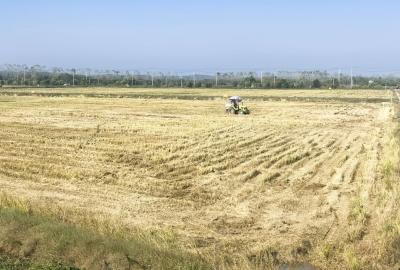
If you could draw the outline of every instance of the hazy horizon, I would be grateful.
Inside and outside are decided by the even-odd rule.
[[[245,3],[240,1],[207,1],[195,2],[171,1],[90,1],[81,2],[76,0],[59,2],[45,0],[37,1],[18,0],[3,2],[0,22],[7,31],[0,46],[0,64],[38,64],[47,66],[126,70],[187,72],[191,71],[208,72],[216,71],[263,70],[328,70],[341,69],[345,72],[351,68],[357,72],[399,73],[398,62],[400,55],[397,45],[400,39],[396,32],[400,19],[396,14],[400,7],[400,3],[393,1],[339,1],[323,2],[314,0],[302,1],[255,1]]]

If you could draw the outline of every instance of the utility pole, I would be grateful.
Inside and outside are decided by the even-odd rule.
[[[351,73],[350,78],[351,76],[350,81],[350,87],[352,90],[353,86],[353,70],[351,67]]]
[[[88,86],[90,86],[90,82],[91,84],[90,79],[90,72],[86,72],[86,80],[88,84]]]
[[[77,70],[73,69],[72,68],[73,74],[72,73],[73,77],[73,86],[75,86],[75,71]]]
[[[311,71],[310,78],[310,88],[314,87],[313,86],[313,83],[314,75],[313,71]]]

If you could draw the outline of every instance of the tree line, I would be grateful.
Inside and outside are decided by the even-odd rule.
[[[175,74],[158,72],[146,73],[126,71],[112,70],[69,69],[57,68],[47,69],[46,67],[38,65],[29,66],[23,65],[6,65],[0,68],[0,86],[5,87],[9,86],[13,87],[67,87],[71,86],[88,87],[112,86],[117,87],[172,87],[195,88],[249,88],[278,89],[337,88],[367,88],[380,89],[388,87],[398,87],[400,84],[400,79],[393,76],[363,76],[359,75],[355,76],[340,73],[332,74],[325,71],[277,72],[228,72],[224,73],[220,72],[211,75],[198,73],[184,74],[179,75]]]

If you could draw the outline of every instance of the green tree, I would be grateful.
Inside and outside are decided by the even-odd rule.
[[[312,88],[321,88],[322,84],[321,83],[318,79],[314,79],[316,80],[313,80],[312,84]]]
[[[254,76],[252,75],[245,78],[245,85],[250,87],[254,87],[254,85],[256,82],[256,80]]]
[[[291,87],[290,86],[289,82],[285,79],[282,79],[278,80],[278,81],[276,85],[277,88],[282,88],[286,89]]]

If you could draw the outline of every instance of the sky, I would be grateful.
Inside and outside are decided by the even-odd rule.
[[[0,64],[38,64],[51,67],[136,70],[141,71],[202,72],[249,70],[260,71],[318,69],[332,70],[352,68],[361,72],[398,72],[400,68],[400,15],[400,1],[384,0],[279,0],[273,1],[239,0],[163,0],[107,0],[0,0],[0,25],[3,30],[0,39]]]

